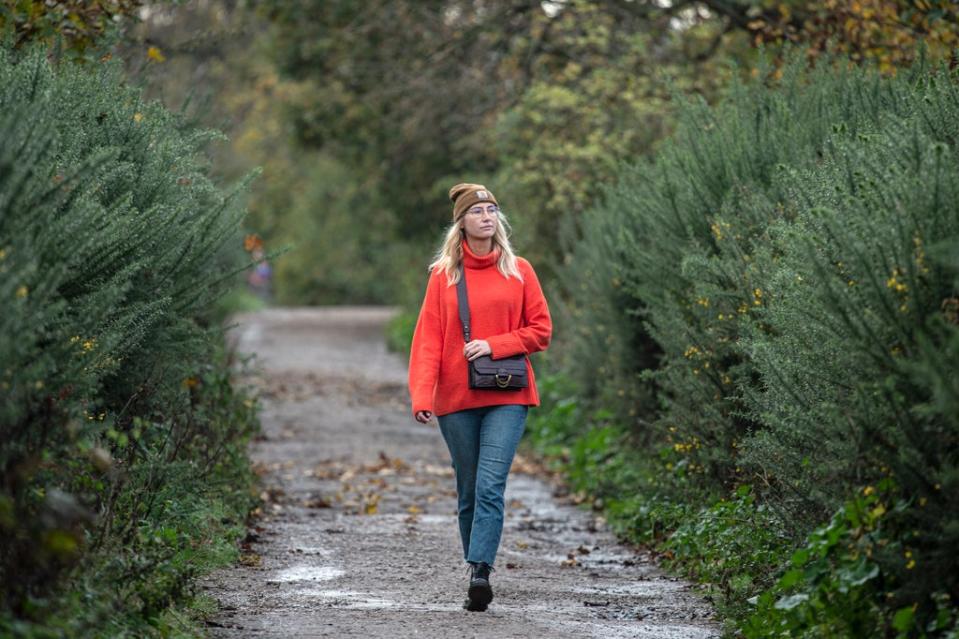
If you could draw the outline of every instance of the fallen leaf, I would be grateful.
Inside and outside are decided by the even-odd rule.
[[[261,565],[262,560],[261,556],[255,553],[244,553],[240,555],[239,561],[242,565],[249,566],[257,566]]]

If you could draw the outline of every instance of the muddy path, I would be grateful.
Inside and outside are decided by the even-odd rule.
[[[263,487],[264,507],[258,512],[243,545],[242,563],[204,577],[202,587],[221,607],[208,623],[209,637],[500,637],[533,638],[633,637],[692,638],[720,636],[710,609],[689,585],[663,574],[641,550],[621,545],[594,514],[573,504],[519,455],[507,483],[505,528],[492,579],[495,599],[485,613],[462,610],[468,578],[457,532],[455,486],[449,455],[434,419],[427,425],[416,423],[409,413],[405,358],[386,351],[382,334],[391,309],[368,307],[332,307],[311,309],[275,309],[237,316],[231,334],[242,352],[256,354],[257,372],[248,380],[260,389],[264,435],[250,447]]]

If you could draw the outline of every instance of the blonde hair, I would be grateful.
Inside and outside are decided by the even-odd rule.
[[[437,267],[446,271],[448,287],[458,283],[460,275],[459,268],[463,258],[462,242],[465,237],[465,232],[462,222],[464,216],[462,215],[447,228],[444,239],[428,268],[431,272]],[[506,278],[514,275],[521,283],[523,279],[517,265],[517,259],[509,240],[511,228],[507,219],[501,210],[497,212],[498,223],[492,241],[492,250],[499,248],[500,252],[496,265],[501,274]]]

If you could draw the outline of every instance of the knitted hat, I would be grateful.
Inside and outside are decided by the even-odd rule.
[[[498,206],[498,203],[491,191],[481,184],[463,183],[459,183],[452,187],[449,192],[449,198],[454,203],[453,214],[453,220],[456,221],[460,219],[470,207],[480,202],[491,202]]]

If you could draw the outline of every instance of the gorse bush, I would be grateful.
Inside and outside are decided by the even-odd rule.
[[[243,268],[223,246],[239,242],[245,181],[226,193],[210,180],[202,146],[220,134],[192,128],[157,103],[143,103],[137,90],[124,85],[120,69],[112,63],[85,69],[67,64],[52,69],[41,47],[18,53],[0,51],[0,300],[0,474],[0,609],[27,621],[48,616],[71,636],[105,629],[105,614],[121,625],[125,611],[149,618],[159,614],[183,591],[193,568],[186,553],[203,554],[204,536],[232,521],[248,507],[250,477],[242,444],[255,428],[254,403],[230,387],[220,349],[220,328],[211,320],[212,302],[228,289],[231,274]],[[208,522],[216,509],[224,514]]]
[[[581,222],[582,237],[559,277],[566,297],[558,321],[563,366],[584,404],[608,407],[632,434],[640,476],[662,472],[667,481],[646,484],[646,499],[692,500],[706,508],[692,517],[709,517],[709,505],[749,484],[779,538],[796,546],[861,490],[889,480],[883,533],[902,553],[875,553],[879,587],[870,596],[888,609],[910,608],[917,629],[939,612],[942,593],[959,597],[959,440],[959,312],[959,87],[955,71],[920,61],[891,78],[829,58],[808,70],[794,50],[780,73],[761,65],[755,80],[733,83],[716,107],[680,97],[677,130],[651,161],[625,166],[619,181]],[[905,624],[905,612],[893,626],[891,617],[876,627],[894,629]],[[708,551],[689,542],[690,554],[701,556]],[[744,601],[751,588],[739,588],[734,595]]]

